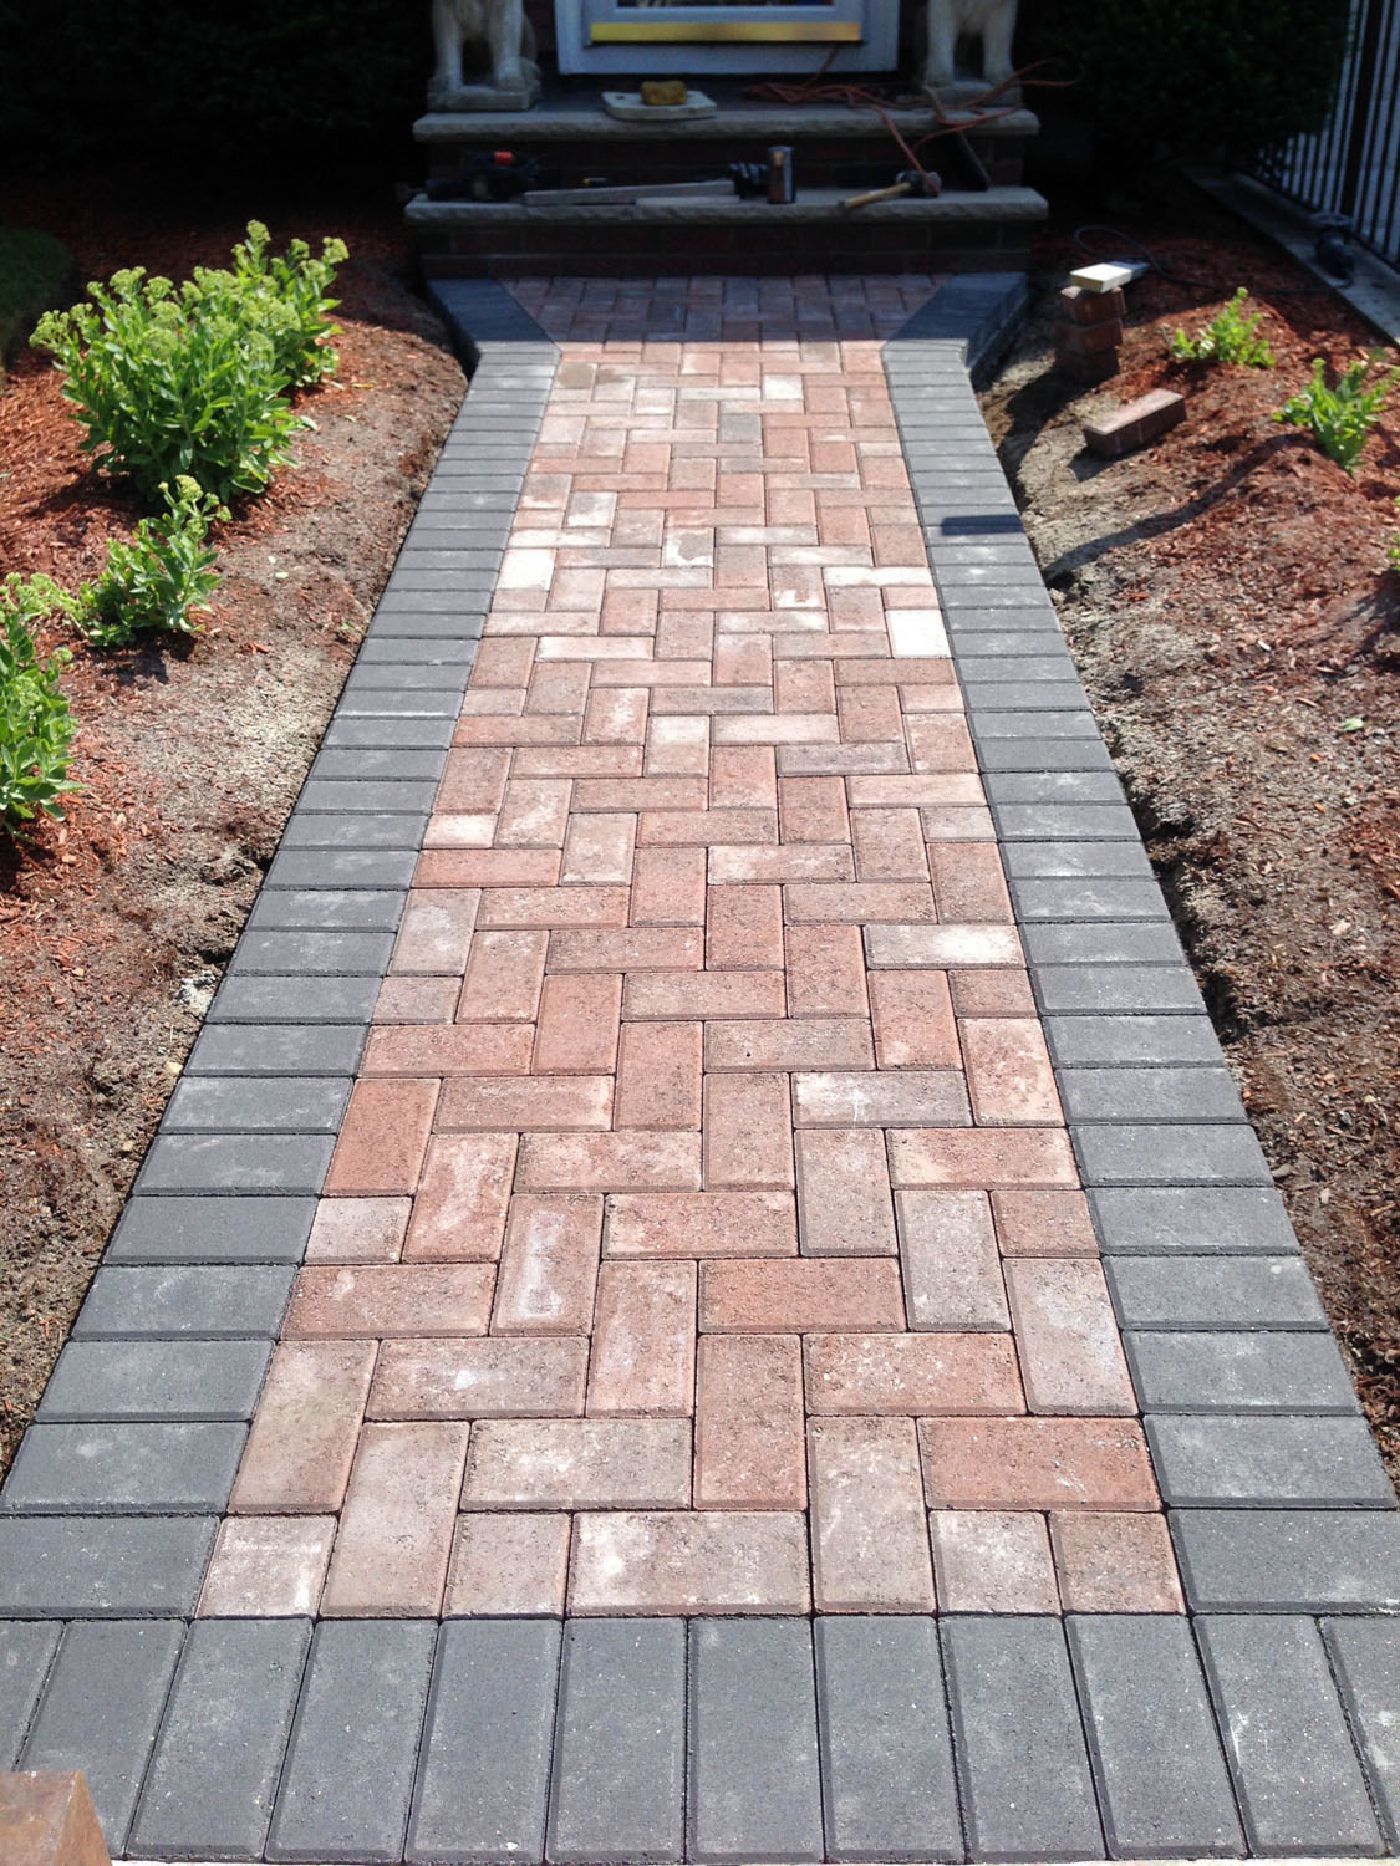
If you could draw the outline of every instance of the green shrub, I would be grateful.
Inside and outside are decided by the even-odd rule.
[[[1069,108],[1087,116],[1097,130],[1106,158],[1139,163],[1166,154],[1205,163],[1217,155],[1246,156],[1299,130],[1321,127],[1332,105],[1348,31],[1349,0],[1092,0],[1041,0],[1023,9],[1015,59],[1054,58],[1057,77],[1072,73],[1077,83],[1062,95]],[[1055,92],[1032,93],[1031,102],[1057,99]]]
[[[329,315],[338,302],[327,295],[348,252],[343,240],[323,240],[321,257],[314,259],[305,240],[292,239],[284,256],[269,256],[269,232],[261,222],[250,221],[246,241],[234,249],[231,275],[235,297],[253,319],[264,308],[277,353],[277,366],[289,386],[309,386],[334,376],[339,358],[328,340],[340,331]],[[211,294],[220,276],[203,270],[195,275]]]
[[[1323,359],[1315,359],[1309,383],[1274,413],[1275,422],[1308,430],[1325,453],[1350,474],[1355,470],[1371,430],[1378,423],[1393,385],[1400,376],[1400,369],[1391,369],[1377,376],[1380,358],[1378,353],[1347,365],[1333,385],[1329,385]]]
[[[79,629],[93,645],[102,649],[127,645],[144,633],[163,633],[193,637],[200,632],[192,613],[209,609],[208,599],[220,582],[213,549],[205,543],[210,522],[228,516],[227,509],[188,477],[180,478],[173,491],[167,486],[160,488],[167,508],[163,517],[140,520],[129,542],[115,539],[109,543],[107,564],[97,579],[85,587],[77,599],[74,618]]]
[[[88,302],[41,319],[32,339],[67,375],[63,393],[87,431],[84,447],[104,470],[130,479],[147,504],[157,507],[162,487],[188,475],[219,502],[262,491],[290,456],[290,439],[304,423],[286,400],[289,389],[333,373],[337,354],[321,342],[333,329],[326,290],[345,251],[341,242],[327,241],[319,260],[299,241],[281,259],[268,259],[266,229],[254,221],[246,244],[235,249],[233,270],[202,268],[181,287],[136,268],[116,273],[108,285],[90,284]]]
[[[1171,355],[1177,360],[1212,364],[1217,363],[1266,369],[1274,367],[1275,358],[1268,342],[1257,335],[1263,312],[1246,315],[1244,309],[1248,296],[1247,288],[1239,287],[1229,302],[1207,326],[1193,337],[1178,328],[1171,341]]]
[[[61,818],[61,796],[78,788],[68,777],[75,726],[67,700],[59,689],[59,673],[71,657],[61,648],[44,660],[37,653],[30,623],[44,614],[70,607],[71,601],[49,578],[23,579],[11,573],[0,585],[0,822],[11,829],[41,813]]]
[[[108,286],[90,285],[91,302],[41,319],[32,342],[51,353],[67,376],[63,393],[87,431],[84,448],[104,471],[130,479],[145,502],[154,506],[161,486],[187,474],[220,499],[262,491],[290,456],[290,440],[301,424],[285,398],[273,338],[229,309],[207,310],[196,283],[177,291],[167,279],[147,277],[140,268],[116,273]]]
[[[0,375],[10,354],[29,334],[37,317],[44,311],[63,300],[75,269],[72,256],[56,238],[38,230],[0,228]]]

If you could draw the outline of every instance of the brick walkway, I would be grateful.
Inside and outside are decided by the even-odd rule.
[[[985,1859],[1383,1852],[1397,1841],[1400,1517],[1158,896],[950,343],[956,291],[911,280],[537,282],[456,290],[484,359],[243,944],[8,1487],[0,1533],[0,1731],[26,1766],[86,1766],[116,1852],[294,1860]],[[106,1718],[92,1679],[121,1671],[128,1698]]]
[[[302,1601],[332,1615],[925,1611],[953,1611],[1180,1610],[1180,1592],[1134,1397],[1027,976],[875,341],[757,336],[767,307],[791,327],[791,287],[755,294],[754,315],[687,315],[714,335],[677,342],[586,341],[610,322],[585,296],[546,287],[531,296],[564,347],[363,1063],[201,1603],[205,1613],[260,1612]],[[665,303],[628,294],[622,330],[666,328]],[[895,328],[928,292],[881,293]]]

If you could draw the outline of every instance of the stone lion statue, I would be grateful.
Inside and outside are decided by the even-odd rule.
[[[428,98],[436,108],[510,107],[532,102],[540,87],[533,30],[524,13],[522,0],[432,0],[432,22],[436,61]],[[489,59],[490,76],[479,83],[463,81],[463,44],[483,49]]]
[[[1012,45],[1016,22],[1017,0],[927,0],[927,61],[923,81],[928,89],[946,89],[957,83],[956,60],[957,43],[960,36],[981,37],[983,58],[983,77],[988,86],[1002,83],[1013,75]]]

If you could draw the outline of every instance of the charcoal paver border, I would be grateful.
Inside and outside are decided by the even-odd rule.
[[[1198,1557],[1184,1562],[1189,1606],[1250,1612],[1308,1609],[1319,1592],[1314,1560],[1299,1557],[1296,1586],[1288,1587],[1286,1557],[1276,1550],[1266,1577],[1252,1584],[1239,1535],[1207,1535],[1170,1496],[1176,1464],[1160,1456],[1183,1413],[1270,1415],[1275,1435],[1294,1419],[1300,1445],[1318,1414],[1356,1415],[1355,1394],[1331,1334],[1282,1332],[1262,1282],[1239,1282],[1226,1330],[1208,1278],[1189,1274],[1194,1260],[1247,1252],[1273,1260],[1297,1257],[1297,1243],[1144,854],[1136,822],[1114,771],[1020,520],[1007,524],[1007,489],[989,433],[968,433],[979,344],[993,319],[984,315],[963,338],[916,319],[884,347],[886,375],[980,768],[1006,863],[1012,901],[1071,1136],[1090,1202],[1177,1544]],[[1348,1606],[1386,1612],[1394,1590],[1390,1549],[1400,1518],[1358,1508],[1354,1490],[1341,1483],[1327,1537],[1329,1556],[1345,1567]],[[1139,1332],[1114,1267],[1120,1254],[1148,1261],[1179,1299],[1171,1327]],[[1205,1484],[1214,1515],[1234,1504],[1256,1521],[1261,1498],[1239,1436],[1223,1432]],[[1220,1360],[1234,1338],[1256,1370],[1230,1380]],[[967,485],[995,486],[982,501],[948,492],[950,469]],[[1295,1496],[1270,1499],[1281,1509],[1313,1503],[1303,1483]],[[1132,913],[1113,915],[1122,882],[1131,881]],[[1208,1598],[1195,1578],[1209,1553]]]
[[[1188,1598],[1188,1616],[948,1616],[587,1621],[192,1620],[219,1514],[0,1514],[0,1712],[14,1757],[36,1742],[69,1639],[128,1638],[160,1659],[114,1744],[134,1759],[117,1808],[119,1858],[183,1846],[191,1856],[398,1860],[415,1849],[425,1781],[453,1783],[442,1731],[460,1746],[464,1708],[482,1756],[511,1757],[522,1711],[534,1726],[529,1783],[489,1782],[491,1805],[529,1815],[514,1834],[465,1809],[459,1858],[488,1861],[591,1858],[599,1797],[636,1795],[637,1857],[725,1859],[1068,1857],[1234,1854],[1240,1812],[1258,1846],[1275,1836],[1253,1806],[1271,1784],[1257,1757],[1230,1754],[1231,1723],[1267,1704],[1281,1729],[1319,1730],[1348,1768],[1349,1828],[1337,1822],[1324,1770],[1291,1794],[1287,1844],[1305,1852],[1400,1850],[1392,1716],[1399,1686],[1400,1511],[1368,1506],[1359,1481],[1329,1506],[1249,1495],[1249,1423],[1283,1437],[1365,1432],[1352,1404],[1313,1410],[1147,1412]],[[471,384],[227,975],[74,1331],[79,1364],[40,1413],[45,1426],[243,1425],[257,1360],[269,1353],[308,1237],[333,1132],[323,1111],[354,1077],[557,363],[558,351],[505,289],[487,281],[440,281],[430,287],[472,371]],[[1224,1093],[1223,1059],[1022,528],[971,386],[1006,343],[1026,303],[1024,280],[975,274],[945,284],[884,349],[887,377],[1035,989],[1125,1337],[1189,1353],[1234,1331],[1320,1345],[1327,1323],[1241,1107]],[[1211,1765],[1209,1802],[1183,1812],[1150,1773],[1165,1758],[1166,1720],[1136,1707],[1161,1681],[1155,1650],[1170,1651],[1174,1700]],[[212,1411],[170,1412],[144,1357],[160,1344],[236,1343]],[[605,1701],[597,1669],[617,1639],[657,1652],[644,1727]],[[439,1716],[442,1694],[493,1651],[534,1653],[534,1682]],[[1168,1437],[1208,1439],[1215,1424],[1232,1451],[1209,1467],[1199,1503],[1173,1503]],[[997,1801],[1022,1789],[1008,1733],[1059,1754],[1022,1836]],[[647,1762],[634,1786],[564,1749],[563,1731],[606,1733],[611,1725]],[[369,1747],[337,1747],[338,1699],[355,1680],[382,1699]],[[227,1793],[201,1826],[197,1758],[219,1752],[256,1806]],[[317,1809],[323,1780],[361,1809],[361,1833]],[[922,1752],[948,1774],[942,1792],[902,1779]],[[125,1354],[136,1386],[127,1407],[101,1372]],[[269,1089],[258,1125],[232,1126],[259,1080]],[[922,1733],[896,1722],[912,1681],[918,1684]],[[986,1689],[998,1673],[1021,1682],[1011,1707]],[[1307,1679],[1307,1703],[1289,1697],[1289,1668]]]
[[[500,285],[473,282],[432,288],[471,373],[468,388],[263,885],[74,1327],[68,1367],[23,1442],[0,1505],[0,1614],[41,1617],[190,1614],[256,1399],[257,1372],[279,1331],[394,943],[497,574],[555,374],[558,350]],[[163,1396],[140,1352],[165,1342],[185,1354],[206,1345],[217,1368],[224,1344],[242,1344],[236,1396],[225,1378],[213,1398]],[[180,1482],[139,1479],[153,1445],[169,1441],[179,1453]],[[103,1364],[108,1376],[84,1392],[81,1367]],[[126,1371],[128,1397],[113,1387]]]

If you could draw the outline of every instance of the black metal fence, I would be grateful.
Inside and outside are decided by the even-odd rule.
[[[1400,266],[1400,0],[1353,0],[1350,41],[1331,118],[1323,131],[1299,135],[1260,154],[1250,171],[1260,180],[1307,209],[1346,216],[1357,242],[1393,265]]]

